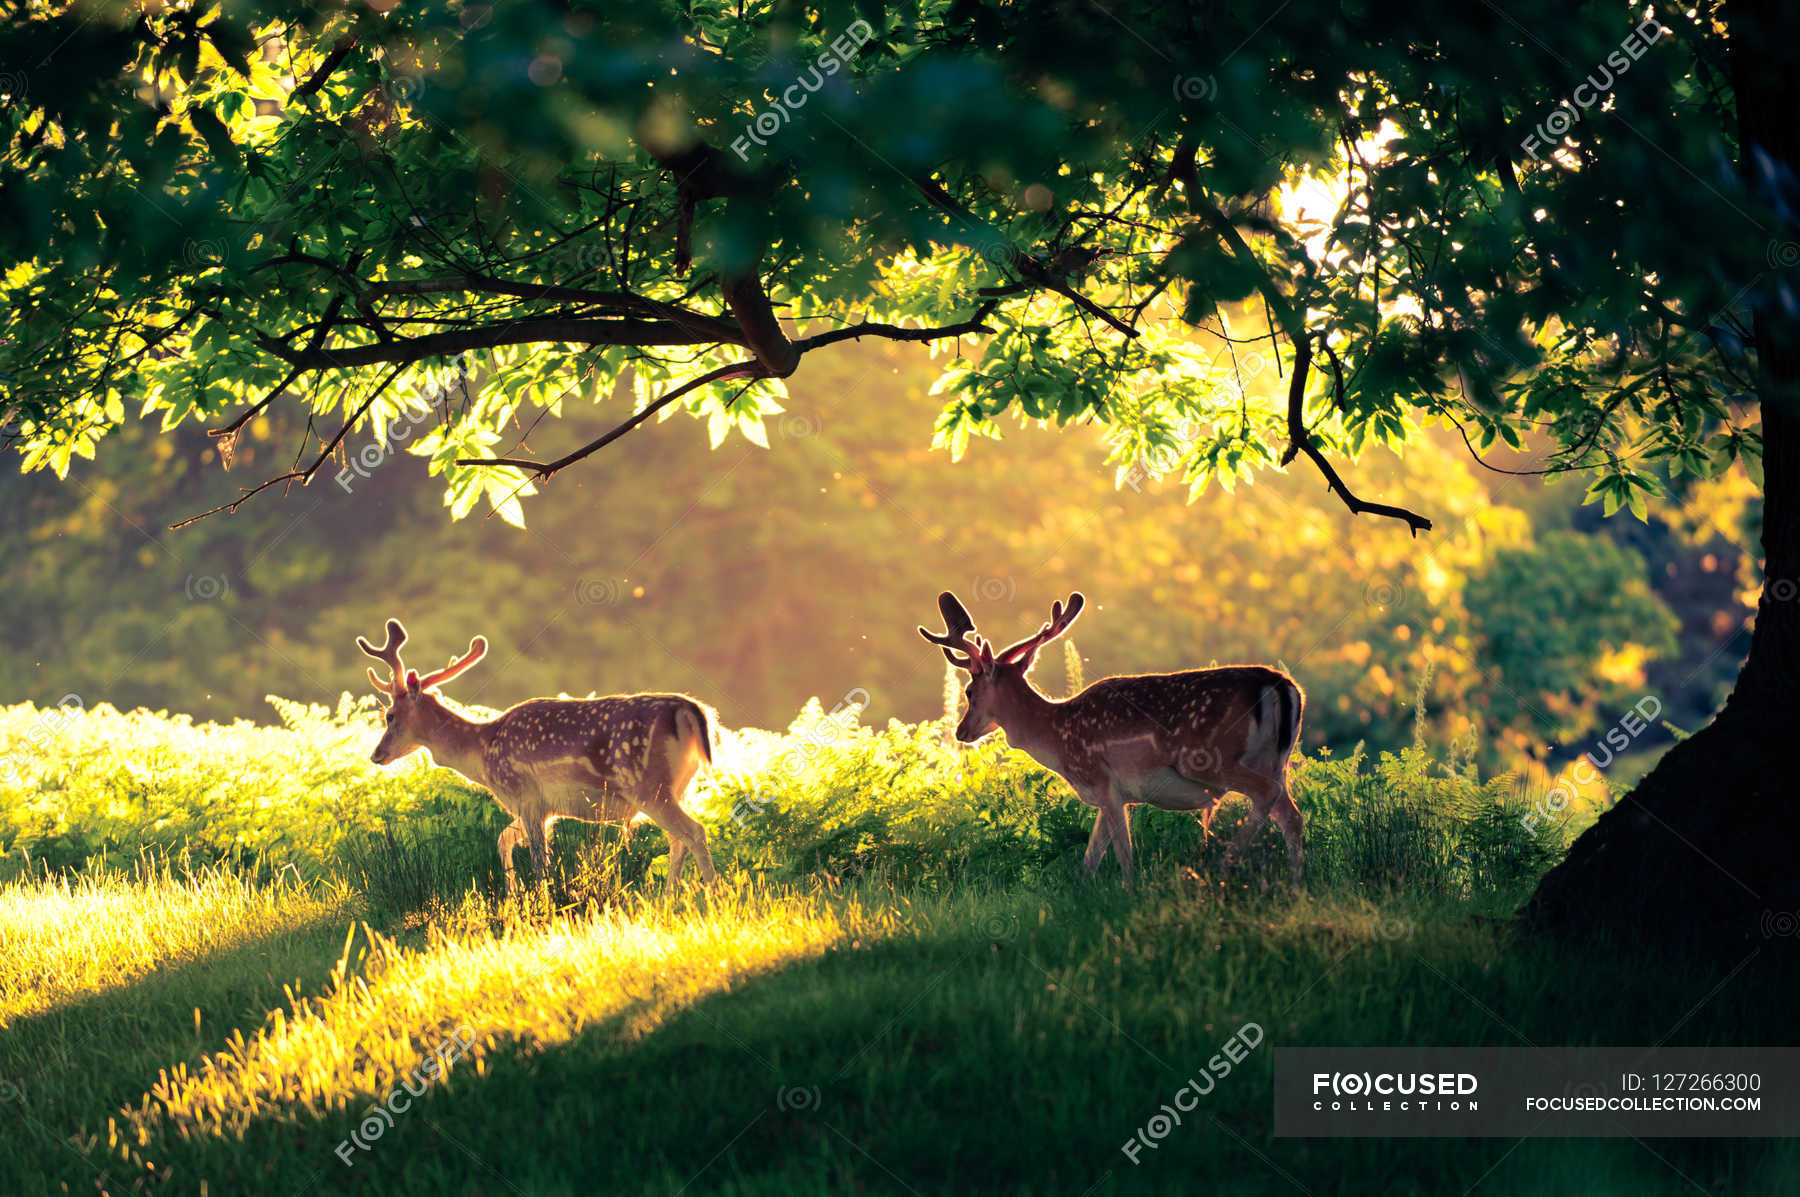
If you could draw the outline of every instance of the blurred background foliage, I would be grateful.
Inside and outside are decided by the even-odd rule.
[[[494,647],[452,697],[498,707],[538,694],[677,689],[703,697],[729,726],[785,727],[810,696],[828,711],[860,704],[866,719],[932,719],[942,706],[943,662],[912,630],[933,618],[937,590],[957,590],[990,637],[1006,642],[1036,628],[1053,599],[1080,588],[1092,606],[1073,632],[1087,678],[1250,660],[1285,664],[1308,690],[1307,746],[1396,748],[1411,742],[1415,688],[1429,674],[1428,731],[1437,741],[1464,741],[1486,767],[1570,755],[1646,691],[1659,694],[1666,718],[1691,730],[1712,711],[1743,652],[1754,488],[1734,474],[1691,486],[1647,524],[1580,507],[1581,482],[1558,486],[1479,470],[1461,443],[1421,436],[1402,458],[1372,449],[1354,467],[1364,494],[1425,509],[1438,527],[1415,541],[1395,522],[1355,519],[1309,474],[1271,475],[1253,487],[1189,497],[1179,478],[1115,477],[1101,429],[1008,425],[1002,439],[976,438],[958,466],[928,447],[937,365],[911,347],[861,345],[804,362],[785,414],[769,421],[772,452],[732,438],[715,451],[687,425],[646,428],[553,482],[522,532],[494,518],[450,522],[421,457],[353,442],[337,474],[172,533],[164,528],[285,467],[304,428],[275,412],[246,430],[228,473],[197,428],[166,435],[136,424],[60,483],[45,474],[0,479],[7,584],[0,594],[0,699],[158,707],[214,719],[271,720],[265,694],[324,703],[367,689],[352,639],[399,615],[412,633],[413,665],[436,665],[481,632]],[[527,442],[556,452],[602,427],[585,404]],[[1069,690],[1066,656],[1044,653],[1035,680],[1052,695]]]

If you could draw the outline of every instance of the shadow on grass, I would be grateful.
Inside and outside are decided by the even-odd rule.
[[[1392,913],[1374,920],[1339,907],[1244,900],[1222,906],[1169,886],[1133,899],[1105,887],[1000,895],[982,919],[830,950],[672,1010],[643,1002],[557,1046],[506,1046],[427,1091],[347,1164],[333,1150],[364,1123],[364,1103],[326,1116],[277,1107],[257,1114],[241,1141],[155,1131],[141,1154],[179,1191],[327,1193],[1152,1193],[1791,1192],[1800,1180],[1800,1153],[1783,1142],[1682,1140],[1274,1140],[1270,1136],[1272,1046],[1286,1044],[1472,1043],[1790,1043],[1795,1025],[1769,993],[1792,992],[1794,973],[1755,955],[1736,976],[1634,956],[1613,958],[1514,939],[1507,929]],[[1265,1027],[1267,1044],[1134,1165],[1120,1149],[1245,1021]]]
[[[0,1032],[0,1115],[11,1131],[0,1140],[0,1172],[11,1192],[50,1191],[59,1177],[77,1185],[98,1171],[91,1155],[74,1146],[83,1131],[104,1133],[107,1118],[121,1107],[138,1102],[162,1074],[182,1063],[194,1068],[207,1054],[222,1050],[234,1036],[253,1036],[274,1009],[287,1007],[287,988],[316,993],[330,976],[345,945],[347,922],[343,916],[321,912],[311,919],[175,964],[159,967],[126,983],[19,1019]]]

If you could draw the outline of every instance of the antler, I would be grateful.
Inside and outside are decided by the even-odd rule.
[[[1085,597],[1079,592],[1073,592],[1066,606],[1061,602],[1053,602],[1052,619],[1041,627],[1038,632],[1010,646],[1001,652],[996,659],[1003,663],[1011,663],[1021,660],[1045,643],[1057,637],[1073,623],[1085,605]]]
[[[478,635],[472,638],[468,653],[460,658],[453,658],[447,666],[424,676],[420,680],[420,688],[429,688],[453,678],[477,662],[485,655],[488,646],[484,637]]]
[[[391,672],[391,679],[384,683],[372,668],[366,670],[370,680],[377,690],[391,694],[398,694],[405,684],[406,672],[401,660],[399,650],[407,638],[407,633],[399,621],[391,618],[386,623],[386,642],[378,650],[365,638],[358,636],[356,644],[366,654],[387,664]]]
[[[946,591],[939,596],[939,608],[948,629],[942,634],[933,634],[921,625],[917,628],[923,638],[942,647],[947,659],[954,666],[974,673],[992,659],[991,651],[983,640],[974,635],[974,622],[960,601],[950,592]]]

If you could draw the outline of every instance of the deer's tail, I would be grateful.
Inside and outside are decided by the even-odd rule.
[[[684,743],[694,743],[706,763],[709,767],[713,762],[713,722],[707,709],[695,700],[684,698],[675,706],[674,717],[678,737]]]
[[[1278,763],[1285,765],[1293,750],[1298,738],[1304,705],[1304,695],[1297,683],[1284,678],[1285,685],[1278,687],[1279,715],[1275,745]]]

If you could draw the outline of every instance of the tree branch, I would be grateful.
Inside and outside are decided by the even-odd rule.
[[[1299,453],[1305,453],[1324,477],[1328,486],[1353,514],[1372,514],[1405,521],[1414,536],[1420,531],[1431,531],[1432,523],[1429,519],[1402,507],[1365,501],[1350,491],[1313,440],[1304,423],[1304,397],[1312,356],[1310,340],[1303,338],[1294,342],[1295,359],[1290,381],[1287,420],[1290,443],[1280,462],[1285,467]]]
[[[291,92],[290,99],[307,97],[318,92],[356,46],[357,38],[347,35],[338,39],[330,53],[322,60],[312,74]]]
[[[772,377],[789,377],[799,365],[800,352],[786,334],[760,281],[753,271],[721,280],[721,291],[741,333],[739,343],[749,348]]]
[[[1039,287],[1051,290],[1067,298],[1080,309],[1101,320],[1128,338],[1139,336],[1137,330],[1111,312],[1078,292],[1056,277],[1034,258],[1013,246],[1002,235],[959,204],[947,190],[933,179],[923,176],[908,176],[917,189],[949,217],[953,225],[960,225],[966,233],[976,238],[1002,243],[1006,249],[1006,264],[1023,279]]]
[[[676,345],[745,344],[742,335],[725,323],[703,329],[681,327],[670,321],[545,317],[517,320],[491,326],[422,335],[366,345],[297,350],[272,337],[259,337],[264,348],[294,366],[309,369],[351,368],[368,365],[393,363],[408,364],[430,357],[452,356],[471,349],[488,349],[508,345],[553,342],[599,345]]]
[[[283,381],[275,387],[261,400],[247,409],[227,426],[208,430],[208,436],[231,441],[238,430],[270,404],[307,371],[305,366],[295,366]],[[318,351],[329,336],[337,315],[345,302],[343,297],[333,297],[316,331],[308,350]],[[228,444],[221,447],[221,460],[228,465],[230,450]]]
[[[772,376],[760,361],[746,361],[722,366],[677,387],[605,434],[562,457],[550,462],[508,457],[458,459],[456,465],[510,467],[526,471],[541,479],[545,479],[591,455],[632,431],[658,411],[702,386],[718,381],[733,379],[756,380]]]
[[[560,458],[549,462],[512,457],[458,459],[457,465],[517,468],[543,480],[608,446],[645,422],[651,415],[697,389],[714,382],[743,379],[753,381],[777,376],[759,359],[721,366],[674,389],[608,432]],[[791,342],[796,359],[816,348],[866,336],[877,336],[892,340],[914,342],[994,331],[982,322],[998,303],[990,300],[980,306],[970,318],[953,325],[916,329],[875,322],[862,322]]]
[[[984,322],[998,304],[998,300],[988,300],[979,306],[971,317],[954,325],[912,329],[880,322],[862,322],[801,339],[795,345],[802,354],[827,345],[868,336],[877,336],[891,340],[907,342],[923,342],[943,338],[978,334],[992,334],[995,330]]]
[[[363,280],[329,260],[302,253],[289,253],[260,264],[257,270],[293,264],[313,266],[337,276],[349,288],[360,305],[378,298],[456,293],[505,295],[528,301],[540,300],[604,307],[656,318],[711,335],[720,340],[737,344],[736,326],[730,321],[628,292],[599,290],[542,283],[512,281],[478,273],[464,273],[442,277],[372,281]]]
[[[1367,502],[1351,492],[1313,440],[1304,423],[1304,399],[1313,353],[1309,332],[1299,314],[1256,259],[1235,226],[1203,195],[1195,163],[1195,147],[1185,140],[1177,149],[1170,173],[1184,184],[1189,204],[1244,265],[1254,268],[1254,285],[1292,344],[1296,360],[1290,380],[1287,422],[1290,443],[1279,462],[1284,468],[1300,453],[1305,453],[1324,477],[1329,487],[1354,514],[1373,514],[1404,521],[1414,535],[1432,529],[1432,521],[1403,507]]]
[[[243,493],[235,500],[218,506],[169,526],[170,531],[178,530],[220,511],[234,513],[238,507],[259,493],[281,483],[297,480],[303,485],[308,484],[321,466],[334,454],[337,448],[380,396],[395,380],[403,370],[402,365],[395,367],[346,420],[332,440],[324,446],[316,458],[304,469],[295,468],[284,474],[270,479]]]

